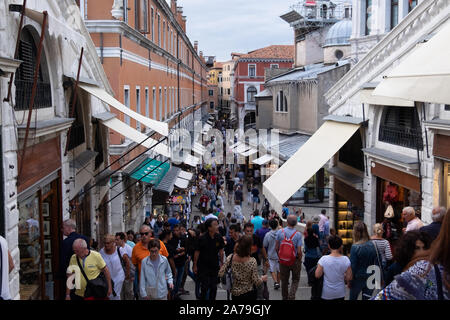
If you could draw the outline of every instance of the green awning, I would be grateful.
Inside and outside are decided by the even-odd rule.
[[[131,175],[132,179],[133,178],[137,180],[143,179],[141,181],[154,185],[158,185],[163,178],[166,174],[170,167],[170,165],[168,162],[164,163],[154,159],[148,158],[138,165],[134,171]]]

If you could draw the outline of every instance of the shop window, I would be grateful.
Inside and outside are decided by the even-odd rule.
[[[29,28],[24,28],[21,33],[21,38],[19,42],[18,59],[23,61],[15,73],[15,79],[14,83],[16,88],[15,103],[15,110],[28,110],[32,92],[38,50],[37,47],[36,42]],[[37,79],[36,94],[34,100],[33,108],[36,109],[51,107],[52,106],[51,87],[46,67],[46,61],[44,49],[42,49],[39,72]]]
[[[364,171],[364,155],[362,149],[362,141],[360,132],[358,130],[344,145],[339,152],[339,161],[356,169],[360,171]]]
[[[421,130],[418,116],[415,108],[386,106],[383,112],[382,120],[379,131],[379,140],[384,142],[409,148],[423,150],[423,143]]]
[[[348,201],[342,197],[336,195],[337,211],[336,209],[337,215],[335,220],[336,224],[337,235],[342,238],[343,242],[343,254],[349,254],[351,246],[353,242],[353,233],[354,224],[358,221],[363,221],[364,210],[354,205],[352,202]]]
[[[74,116],[75,119],[71,127],[69,139],[68,150],[71,150],[79,146],[85,142],[85,136],[83,116],[82,109],[80,102],[80,97],[78,97],[75,106],[75,110],[70,109],[69,114]],[[70,102],[70,104],[73,100],[73,93]],[[72,108],[72,105],[69,106]]]

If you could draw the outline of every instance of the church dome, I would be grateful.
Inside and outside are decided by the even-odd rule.
[[[326,37],[324,46],[349,45],[349,41],[352,31],[352,21],[347,19],[338,22],[333,25],[329,30]]]

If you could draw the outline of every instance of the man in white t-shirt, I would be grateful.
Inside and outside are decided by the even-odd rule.
[[[122,232],[118,232],[115,236],[115,241],[118,248],[123,262],[125,266],[125,278],[122,289],[121,294],[121,300],[134,300],[134,292],[133,286],[135,275],[135,266],[131,262],[133,248],[126,243],[126,235]]]
[[[407,227],[403,230],[405,233],[411,231],[418,230],[425,225],[423,223],[418,217],[416,217],[415,211],[413,207],[405,207],[402,211],[402,215],[404,219],[407,223]]]
[[[0,299],[7,300],[11,300],[9,285],[9,274],[14,268],[14,263],[10,253],[8,249],[8,245],[7,244],[6,239],[0,236]]]
[[[349,283],[352,278],[351,262],[347,256],[343,256],[340,252],[343,242],[341,238],[337,236],[331,236],[328,241],[329,247],[331,251],[331,254],[322,256],[319,261],[315,272],[315,276],[318,280],[323,274],[324,278],[321,299],[326,300],[344,300],[346,295],[345,288],[345,282]]]

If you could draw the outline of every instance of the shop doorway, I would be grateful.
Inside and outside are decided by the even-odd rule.
[[[20,261],[20,295],[22,300],[52,300],[60,294],[60,280],[57,275],[59,270],[59,255],[62,236],[61,230],[62,220],[60,213],[60,201],[59,178],[31,193],[19,200],[19,239]]]

